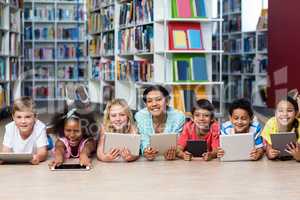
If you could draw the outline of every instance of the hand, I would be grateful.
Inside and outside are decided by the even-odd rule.
[[[287,152],[291,155],[292,155],[295,160],[300,161],[300,150],[299,145],[292,142],[291,143],[286,145],[288,147],[284,150]]]
[[[268,159],[272,160],[278,157],[280,153],[281,152],[277,150],[272,148],[273,147],[269,147],[267,150],[267,155]]]
[[[176,147],[170,147],[164,154],[165,160],[175,160],[176,158]]]
[[[254,161],[258,160],[261,156],[260,157],[260,153],[258,149],[254,148],[250,153],[250,159]]]
[[[153,161],[155,158],[158,152],[158,150],[156,149],[154,149],[150,147],[149,147],[145,149],[144,152],[144,157],[149,161]]]
[[[111,149],[111,151],[107,154],[105,156],[105,160],[108,161],[112,161],[118,158],[119,155],[120,157],[120,150],[118,149]]]
[[[218,158],[222,158],[223,157],[225,153],[223,149],[219,147],[217,150],[217,156]]]
[[[213,159],[213,155],[212,152],[206,152],[202,154],[203,158],[203,160],[208,161],[212,160]]]
[[[191,161],[192,159],[192,154],[190,152],[186,151],[184,151],[183,154],[183,159],[186,161]]]
[[[79,157],[79,163],[81,166],[85,166],[91,168],[91,160],[87,155],[86,153],[81,153]]]
[[[33,155],[33,158],[30,162],[32,163],[30,164],[37,165],[41,162],[40,161],[38,155],[34,154],[36,155]]]
[[[59,166],[63,164],[63,159],[56,157],[55,160],[50,161],[49,165],[48,163],[49,168],[56,168],[54,167]]]
[[[128,162],[132,161],[134,158],[134,157],[131,153],[128,148],[124,148],[121,152],[121,157]]]

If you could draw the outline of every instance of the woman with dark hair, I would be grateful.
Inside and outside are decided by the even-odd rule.
[[[169,106],[170,97],[168,91],[163,87],[159,85],[154,85],[146,88],[143,94],[143,100],[146,106],[147,107],[136,113],[135,118],[141,138],[141,151],[147,160],[154,160],[158,152],[158,150],[150,147],[150,136],[154,134],[169,134],[173,133],[177,134],[181,133],[185,120],[184,114],[176,110]],[[167,151],[164,155],[166,160],[172,160],[176,159],[176,145]]]

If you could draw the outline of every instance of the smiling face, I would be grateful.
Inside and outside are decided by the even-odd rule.
[[[146,97],[146,106],[148,110],[152,115],[153,117],[157,117],[160,116],[166,112],[167,104],[168,103],[167,100],[160,91],[154,90],[148,93]]]
[[[109,111],[109,118],[112,126],[117,130],[121,130],[127,126],[128,122],[128,117],[125,111],[125,107],[124,109],[121,105],[117,104],[114,104],[116,105],[112,105]]]
[[[13,115],[13,120],[14,120],[17,127],[18,128],[21,135],[23,139],[25,139],[31,135],[36,118],[34,113],[30,111],[15,111]]]
[[[249,132],[249,130],[250,124],[252,120],[247,111],[243,109],[239,108],[235,109],[234,109],[231,116],[230,115],[230,120],[234,126],[235,133],[245,133]]]
[[[200,132],[205,133],[209,130],[211,122],[212,122],[212,116],[211,112],[205,109],[200,109],[202,108],[195,110],[193,116],[193,120],[196,126],[200,131]]]
[[[278,123],[279,123],[280,126],[284,126],[286,127],[292,124],[295,118],[297,113],[296,112],[294,107],[290,102],[286,101],[280,101],[277,106],[275,115]]]
[[[65,136],[69,141],[70,146],[73,147],[77,147],[79,145],[82,138],[83,137],[80,124],[78,120],[72,119],[70,119],[66,121],[64,127],[64,132]]]

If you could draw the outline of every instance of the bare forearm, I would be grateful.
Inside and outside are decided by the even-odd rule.
[[[80,154],[86,154],[89,158],[94,151],[95,151],[96,147],[96,142],[92,139],[90,139],[90,140],[85,143],[87,144],[85,144],[83,149],[82,150]]]

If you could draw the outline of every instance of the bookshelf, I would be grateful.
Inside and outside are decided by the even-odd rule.
[[[184,111],[183,89],[189,90],[200,91],[195,94],[198,98],[203,97],[208,98],[212,100],[212,90],[216,89],[220,92],[222,92],[223,81],[212,81],[212,55],[217,55],[221,57],[223,50],[212,48],[212,38],[213,32],[217,26],[221,26],[222,22],[221,18],[214,17],[212,13],[212,1],[208,0],[204,0],[204,16],[200,16],[200,9],[193,8],[193,15],[187,18],[171,17],[176,1],[164,0],[146,0],[108,1],[92,0],[88,2],[90,39],[89,42],[89,53],[91,68],[89,85],[97,92],[93,94],[92,101],[100,103],[105,103],[108,97],[112,97],[109,92],[111,88],[115,88],[114,98],[125,98],[132,109],[136,110],[141,109],[141,94],[145,86],[153,84],[159,84],[164,85],[170,90],[173,97],[171,104],[175,107]],[[181,59],[186,60],[189,66],[190,76],[185,80],[178,80],[178,70],[176,76],[176,62]],[[176,43],[173,44],[172,34],[177,27],[187,35],[187,48],[177,48]],[[197,75],[200,69],[193,66],[200,63],[204,66],[205,74],[204,78]],[[101,38],[110,31],[112,36],[106,38],[113,38],[113,42],[108,42],[106,46]],[[188,37],[193,34],[197,35],[193,43]],[[103,15],[110,16],[97,19],[96,21],[96,16]],[[114,51],[110,50],[111,45],[115,46]],[[221,112],[222,108],[220,103],[219,111]],[[101,72],[104,68],[105,73]],[[195,1],[186,1],[190,3]],[[108,80],[104,77],[110,77]],[[114,74],[110,76],[110,72]],[[221,94],[218,98],[222,98]]]
[[[197,10],[194,4],[189,8],[193,8],[193,16],[187,17],[173,17],[173,13],[176,1],[165,0],[101,1],[93,0],[88,3],[89,11],[89,25],[91,38],[89,42],[89,55],[92,68],[90,75],[90,86],[98,92],[94,94],[93,99],[95,102],[104,103],[107,96],[112,97],[106,88],[114,88],[114,97],[119,98],[125,98],[132,109],[137,110],[143,106],[141,102],[141,94],[146,85],[159,84],[166,86],[171,92],[172,97],[171,104],[176,108],[186,112],[183,97],[184,90],[193,91],[194,98],[204,97],[213,100],[212,90],[217,89],[222,94],[223,81],[212,81],[212,55],[222,56],[222,52],[221,48],[215,50],[212,46],[212,35],[217,26],[222,26],[222,19],[212,15],[212,1],[208,0],[204,0],[204,16],[200,16],[200,8]],[[115,51],[108,51],[111,57],[103,55],[102,52],[106,52],[104,44],[102,46],[100,38],[107,32],[104,27],[108,27],[108,30],[113,32],[114,39],[111,43],[115,45]],[[177,29],[187,35],[186,42],[186,46],[179,48],[172,37],[178,37],[173,34]],[[188,65],[189,76],[184,79],[182,77],[178,78],[179,73],[177,65],[181,60],[185,60]],[[105,13],[111,17],[108,26],[104,21],[99,19],[99,24],[96,23],[94,17],[95,13]],[[105,80],[101,68],[108,74],[112,70],[114,74],[114,79]],[[101,61],[114,63],[111,70],[107,70]],[[195,42],[188,37],[196,33]],[[222,103],[220,103],[218,111],[222,112]],[[199,72],[203,72],[203,77],[199,76]],[[113,12],[113,16],[107,13]],[[218,98],[223,98],[220,94]],[[189,3],[195,1],[186,1]],[[105,46],[109,48],[110,45]]]
[[[22,12],[22,1],[17,0],[13,0],[9,1],[7,0],[5,1],[0,1],[0,111],[4,110],[11,106],[13,99],[20,97],[21,90],[20,89],[20,72],[21,58],[22,54],[20,50],[21,48],[20,43],[21,45],[22,34],[21,30],[22,24],[21,20]]]
[[[242,0],[222,0],[217,3],[223,2],[223,17],[224,21],[222,34],[224,51],[222,62],[222,75],[224,82],[225,103],[231,103],[234,99],[244,97],[250,99],[253,105],[258,106],[265,106],[264,95],[267,82],[267,76],[266,69],[268,61],[267,48],[267,20],[262,17],[267,10],[262,9],[264,5],[263,1],[259,0],[250,1]],[[213,69],[214,73],[213,74],[214,80],[218,80],[220,73],[217,69]],[[213,58],[213,63],[218,63],[219,59]],[[260,26],[258,21],[262,20]]]
[[[85,33],[85,19],[86,21],[84,1],[78,0],[71,0],[67,1],[57,0],[25,0],[24,5],[24,78],[22,86],[23,95],[28,95],[33,97],[35,101],[41,101],[64,100],[66,95],[64,87],[68,84],[74,84],[80,82],[87,83],[87,63]]]

